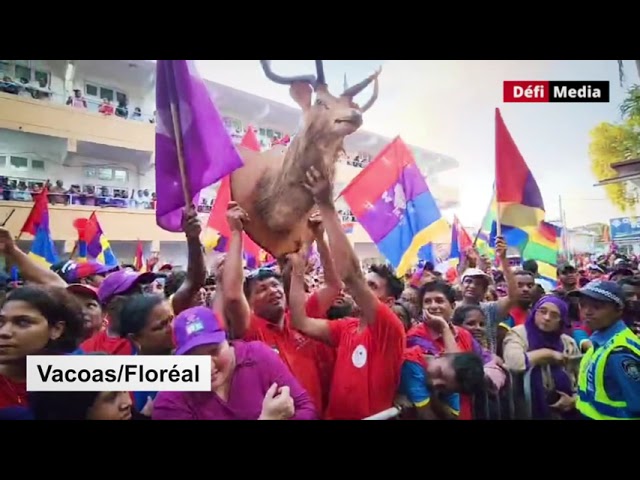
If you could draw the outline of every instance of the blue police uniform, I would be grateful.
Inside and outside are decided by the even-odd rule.
[[[585,418],[599,420],[621,420],[640,419],[640,340],[626,325],[624,321],[620,320],[604,330],[594,332],[591,338],[593,346],[586,353],[581,363],[578,385],[578,399],[576,407]]]
[[[626,325],[621,319],[605,329],[594,332],[590,339],[593,345],[585,354],[581,362],[578,380],[578,395],[576,407],[584,418],[595,420],[640,420],[640,340]],[[592,281],[576,293],[600,302],[614,303],[622,308],[624,304],[622,291],[616,283],[607,281]]]

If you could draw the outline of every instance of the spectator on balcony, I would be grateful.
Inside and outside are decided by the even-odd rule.
[[[141,110],[139,107],[135,107],[134,111],[131,116],[131,119],[137,121],[143,121]]]
[[[103,101],[98,110],[102,115],[109,116],[114,115],[114,108],[109,99],[105,98],[104,97]]]
[[[198,207],[198,212],[203,213],[207,213],[211,211],[211,207],[212,201],[207,200],[206,198],[201,198],[201,203]]]
[[[20,86],[16,84],[9,76],[4,76],[2,82],[0,82],[0,91],[6,93],[18,95],[20,90]]]
[[[128,117],[128,110],[127,99],[123,98],[119,100],[118,105],[115,111],[115,115],[121,118],[127,119]]]
[[[151,198],[148,190],[140,190],[142,189],[136,191],[132,191],[131,202],[132,206],[135,208],[147,209],[151,208]]]
[[[31,201],[32,199],[31,193],[29,192],[26,184],[24,181],[20,181],[17,186],[13,193],[13,199],[17,201]]]
[[[143,196],[144,208],[146,209],[150,209],[152,208],[151,204],[152,202],[151,193],[148,189],[144,189],[143,192]]]
[[[73,89],[74,95],[68,97],[66,104],[71,106],[75,108],[87,108],[87,104],[86,100],[83,96],[81,90],[77,89]]]
[[[85,205],[85,195],[82,190],[81,186],[77,184],[71,184],[67,192],[69,196],[68,198],[69,204],[80,205]]]
[[[64,204],[68,203],[68,199],[67,192],[63,185],[63,180],[57,180],[54,186],[50,187],[50,193],[49,197],[50,203],[55,204]]]
[[[2,199],[6,201],[11,200],[11,188],[10,183],[8,178],[4,176],[3,176],[1,177],[0,178],[0,186],[2,193]]]

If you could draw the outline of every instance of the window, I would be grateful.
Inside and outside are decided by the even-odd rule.
[[[97,174],[96,169],[92,167],[87,167],[86,169],[85,167],[84,173],[87,178],[95,178]]]
[[[118,169],[114,169],[113,172],[113,180],[114,180],[121,183],[126,183],[128,180],[128,173],[126,170]]]
[[[28,170],[28,159],[24,157],[11,156],[10,159],[10,164],[13,169],[22,170]]]
[[[127,100],[128,98],[127,94],[114,88],[110,87],[101,86],[91,83],[85,83],[85,92],[87,96],[99,98],[101,100],[106,98],[112,102],[116,102],[122,99]]]
[[[121,103],[128,104],[127,95],[121,92],[116,92],[116,100],[119,105]]]
[[[31,163],[31,168],[34,170],[44,170],[45,168],[45,162],[42,160],[32,160]]]
[[[15,65],[15,76],[17,80],[26,79],[29,83],[31,80],[31,75],[32,73],[31,68],[21,65]]]
[[[113,176],[113,170],[110,168],[99,168],[98,171],[98,179],[103,180],[112,180]]]
[[[98,88],[95,86],[90,84],[86,84],[85,87],[85,91],[86,95],[91,96],[97,97],[98,95]]]
[[[101,87],[100,90],[100,98],[102,99],[106,99],[113,102],[114,100],[114,92],[112,89]]]
[[[48,72],[47,72],[36,70],[35,73],[35,82],[42,87],[48,87],[50,83],[50,76]]]
[[[6,165],[6,156],[0,156],[0,167],[5,167]]]
[[[272,139],[274,135],[274,131],[270,129],[268,129],[267,128],[266,133],[267,138]]]
[[[42,88],[47,88],[50,84],[50,73],[43,70],[35,70],[29,65],[32,65],[32,61],[24,60],[14,60],[16,61],[0,60],[0,76],[7,76],[12,77],[13,80],[22,83],[24,79],[28,83],[37,83]]]

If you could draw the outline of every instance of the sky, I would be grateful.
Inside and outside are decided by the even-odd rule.
[[[494,179],[494,108],[500,107],[505,122],[540,187],[549,220],[558,220],[561,202],[569,228],[594,222],[608,222],[609,218],[638,213],[634,211],[623,214],[611,205],[590,171],[588,151],[590,130],[601,122],[616,122],[620,120],[619,107],[627,87],[640,82],[633,61],[625,61],[626,82],[620,87],[617,62],[613,60],[469,60],[325,60],[325,72],[330,91],[341,92],[345,73],[349,84],[357,83],[382,65],[379,100],[366,114],[363,128],[390,137],[400,135],[406,142],[451,156],[459,162],[460,168],[437,175],[436,182],[459,188],[461,206],[448,214],[456,213],[464,225],[475,227],[479,225],[487,208]],[[609,80],[611,92],[610,103],[503,104],[502,97],[503,80]],[[197,63],[202,77],[296,107],[288,94],[288,89],[266,80],[257,60],[202,60]],[[283,75],[315,73],[313,60],[272,61],[273,70]],[[361,103],[369,97],[371,91],[367,90],[359,97]]]

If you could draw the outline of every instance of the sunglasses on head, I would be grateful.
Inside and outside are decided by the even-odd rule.
[[[275,270],[271,267],[261,267],[251,271],[246,274],[246,280],[251,280],[264,278],[276,276]]]

